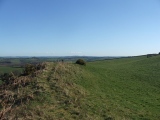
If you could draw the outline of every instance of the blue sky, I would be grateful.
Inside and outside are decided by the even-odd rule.
[[[150,53],[156,53],[160,52],[160,0],[0,0],[0,56],[70,56],[74,55],[97,56],[127,56],[140,55]]]

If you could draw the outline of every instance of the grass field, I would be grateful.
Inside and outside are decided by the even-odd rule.
[[[5,66],[0,66],[0,74],[13,72],[14,71],[22,71],[22,68],[13,67]]]
[[[105,60],[92,62],[88,62],[86,66],[82,66],[70,63],[65,63],[60,62],[56,63],[51,62],[47,62],[45,69],[37,73],[36,77],[21,76],[18,80],[30,81],[23,88],[24,82],[19,87],[15,87],[12,83],[8,88],[8,90],[13,92],[15,96],[20,96],[18,97],[12,98],[16,101],[10,115],[6,114],[11,118],[17,117],[21,119],[48,119],[81,120],[79,119],[86,120],[159,120],[160,116],[160,56],[151,57],[149,58],[143,56],[141,57],[125,58],[110,60]],[[23,100],[23,105],[17,102]]]
[[[160,56],[149,58],[143,57],[139,57],[119,59],[112,60],[100,61],[88,63],[86,67],[84,67],[83,76],[76,82],[82,86],[87,90],[88,90],[90,94],[87,99],[88,103],[92,106],[91,109],[96,114],[101,114],[101,111],[105,112],[116,119],[145,119],[158,120],[160,117]]]

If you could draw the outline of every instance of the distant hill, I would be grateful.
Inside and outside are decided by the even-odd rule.
[[[74,119],[81,120],[121,120],[123,119],[130,120],[134,119],[139,120],[159,120],[160,116],[160,56],[155,56],[147,58],[146,56],[139,56],[141,57],[124,58],[109,60],[104,60],[91,62],[87,62],[87,66],[82,66],[71,63],[63,62],[45,62],[45,69],[40,69],[36,71],[29,75],[25,75],[18,77],[12,75],[12,82],[4,82],[0,87],[0,95],[1,99],[0,104],[1,113],[0,114],[1,118],[12,119],[43,119],[76,120]]]

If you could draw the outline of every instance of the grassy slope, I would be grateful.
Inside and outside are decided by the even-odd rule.
[[[80,119],[87,120],[112,120],[112,118],[117,120],[126,119],[145,119],[158,120],[160,116],[160,73],[160,57],[158,56],[156,57],[148,58],[142,57],[128,58],[111,60],[92,62],[88,63],[86,67],[72,64],[64,63],[47,63],[45,70],[41,71],[38,76],[28,81],[32,81],[26,84],[26,86],[17,88],[13,87],[15,89],[8,89],[6,94],[11,94],[11,92],[13,96],[19,96],[14,98],[16,102],[14,104],[11,113],[6,114],[6,116],[10,116],[10,118],[35,119],[44,119],[51,120],[49,119],[70,120]],[[31,79],[29,78],[23,77],[19,79]],[[17,102],[22,100],[22,103]],[[4,93],[3,91],[0,92]]]
[[[23,76],[20,77],[15,80],[17,81],[21,81],[16,86],[13,84],[7,85],[9,86],[4,88],[6,89],[1,89],[0,93],[0,97],[3,98],[1,103],[1,100],[0,103],[0,115],[5,114],[3,117],[6,117],[6,119],[38,119],[54,120],[52,119],[59,120],[73,120],[77,119],[77,120],[81,119],[86,120],[93,119],[97,119],[97,120],[101,119],[100,117],[96,115],[92,115],[92,114],[87,108],[83,107],[86,106],[85,96],[87,95],[87,92],[81,87],[75,84],[74,81],[82,75],[81,72],[83,71],[78,67],[80,66],[74,66],[73,64],[63,63],[47,63],[46,68],[42,71],[37,71],[37,77]],[[22,79],[24,81],[25,80],[26,82],[21,82]],[[5,102],[8,101],[10,102]],[[11,105],[11,110],[10,108]],[[5,111],[7,112],[2,112]]]
[[[87,99],[89,100],[89,104],[91,104],[93,108],[92,109],[96,114],[100,114],[101,111],[106,112],[110,115],[116,119],[153,119],[158,120],[160,117],[160,73],[160,56],[150,58],[142,57],[128,58],[93,62],[88,63],[83,73],[84,77],[78,80],[77,83],[82,86],[89,91],[90,95]]]
[[[86,91],[79,86],[74,83],[73,81],[79,76],[81,71],[79,68],[67,63],[57,63],[59,64],[52,63],[48,63],[46,69],[43,73],[42,75],[38,76],[38,82],[37,86],[39,86],[41,91],[43,88],[43,92],[40,92],[38,97],[28,105],[29,109],[27,110],[32,111],[33,111],[32,114],[33,118],[31,119],[50,119],[69,120],[82,119],[86,120],[90,119],[94,119],[86,110],[81,107],[85,104],[83,101],[85,97],[86,93]],[[41,114],[37,114],[37,112],[39,113]],[[35,108],[37,109],[32,109]]]

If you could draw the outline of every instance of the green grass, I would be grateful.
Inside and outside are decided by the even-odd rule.
[[[104,111],[114,118],[117,119],[153,119],[158,120],[160,117],[160,73],[160,56],[150,58],[142,57],[127,58],[111,60],[92,62],[87,64],[83,71],[83,77],[78,80],[77,83],[82,86],[87,90],[88,90],[90,94],[87,99],[88,103],[92,105],[92,110],[96,112]]]
[[[46,63],[46,68],[38,73],[36,77],[21,76],[20,80],[22,79],[31,78],[30,82],[26,84],[26,86],[18,88],[19,87],[9,87],[15,95],[24,97],[27,96],[33,96],[33,98],[28,102],[18,105],[14,105],[18,107],[12,109],[11,118],[13,118],[17,114],[18,118],[39,119],[48,119],[81,120],[125,120],[159,120],[160,116],[160,60],[160,56],[148,58],[144,57],[123,58],[119,59],[90,62],[85,66],[78,65],[69,63],[54,63],[50,62]]]
[[[52,119],[59,120],[59,119],[66,120],[73,120],[77,119],[77,120],[81,119],[86,120],[90,119],[94,119],[94,116],[91,116],[87,109],[83,109],[83,104],[84,104],[83,100],[85,97],[85,90],[83,89],[79,86],[74,83],[74,81],[80,73],[80,69],[72,64],[64,63],[47,63],[45,70],[37,71],[38,72],[36,77],[26,76],[22,76],[18,78],[16,78],[14,82],[23,80],[27,82],[25,86],[24,87],[24,82],[20,83],[16,86],[14,84],[6,85],[9,92],[6,92],[5,99],[10,99],[8,94],[12,93],[12,96],[14,93],[13,99],[17,102],[13,103],[12,102],[9,104],[14,104],[14,106],[11,111],[13,112],[7,114],[8,119],[13,118],[15,119],[17,117],[20,119],[44,119],[48,120]],[[0,109],[1,110],[6,109],[3,105],[7,106],[8,102],[5,104],[0,104],[0,105],[4,107]],[[0,93],[3,97],[3,89],[1,89]],[[30,97],[28,99],[28,96],[32,96]],[[18,101],[23,101],[21,102]]]
[[[13,67],[5,66],[0,66],[0,74],[13,72],[14,71],[22,71],[22,68]]]

